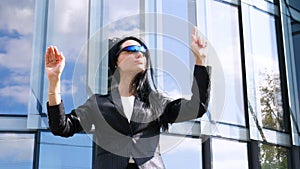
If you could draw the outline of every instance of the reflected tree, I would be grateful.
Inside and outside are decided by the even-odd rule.
[[[263,127],[266,128],[283,131],[284,130],[283,115],[282,100],[280,82],[279,74],[271,73],[267,73],[267,71],[263,73],[262,74],[263,79],[261,85],[259,86],[260,94],[260,99],[261,111]]]
[[[263,127],[266,128],[278,130],[282,131],[284,130],[283,115],[282,100],[280,82],[279,74],[269,73],[267,71],[261,74],[263,78],[262,82],[259,88],[261,96],[260,98],[261,110],[262,119]],[[287,169],[287,150],[282,147],[269,145],[265,144],[260,144],[260,151],[261,169]]]
[[[264,169],[286,169],[288,168],[287,159],[287,151],[286,149],[282,147],[269,145],[265,144],[261,144],[260,149],[260,160],[261,168]]]

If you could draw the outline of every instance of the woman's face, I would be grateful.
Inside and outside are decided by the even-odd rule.
[[[146,58],[143,53],[139,52],[136,52],[122,51],[119,55],[117,62],[117,65],[120,70],[121,71],[127,73],[134,73],[136,74],[142,72],[146,70]],[[134,40],[127,40],[121,45],[121,49],[125,48],[125,47],[134,45],[139,46],[141,46],[141,44]]]

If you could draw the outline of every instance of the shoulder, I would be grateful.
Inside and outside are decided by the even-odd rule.
[[[158,92],[154,91],[150,93],[149,98],[150,104],[155,105],[161,107],[165,107],[165,105],[169,103],[171,100],[172,102],[172,99],[162,92]]]
[[[99,104],[100,103],[102,103],[106,101],[110,100],[111,96],[110,94],[94,94],[90,96],[88,100],[93,101],[91,102],[95,102]]]

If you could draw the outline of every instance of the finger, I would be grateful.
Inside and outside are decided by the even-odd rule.
[[[51,63],[55,63],[56,57],[54,46],[50,46],[50,57],[49,58]]]
[[[205,41],[203,37],[201,37],[201,47],[204,47],[204,41]]]
[[[200,47],[202,47],[201,37],[198,37],[197,40],[197,45]]]
[[[53,47],[53,48],[55,55],[59,55],[59,54],[58,50],[56,46]]]
[[[51,47],[50,45],[47,49],[45,57],[46,63],[49,64],[51,60]]]
[[[63,53],[62,52],[58,52],[60,53],[58,54],[56,60],[57,58],[57,63],[61,63],[64,59]]]
[[[48,64],[49,60],[49,47],[48,47],[45,53],[45,57],[44,55],[45,59],[46,64]]]
[[[61,57],[59,56],[60,54],[56,46],[54,46],[55,60],[56,63],[59,59]]]
[[[193,33],[194,36],[197,36],[197,28],[198,27],[194,26]]]
[[[192,39],[192,41],[196,43],[197,41],[197,30],[196,25],[193,30]]]

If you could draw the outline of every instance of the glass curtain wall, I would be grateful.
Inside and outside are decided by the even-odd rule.
[[[300,86],[299,52],[300,18],[300,3],[296,0],[235,0],[141,1],[135,0],[131,2],[114,0],[76,0],[37,0],[0,0],[0,7],[0,168],[91,168],[93,161],[93,133],[80,133],[70,138],[55,137],[48,129],[46,109],[48,83],[44,70],[44,53],[48,45],[55,45],[63,52],[66,59],[66,66],[62,78],[62,97],[67,112],[81,104],[94,92],[107,93],[107,52],[109,48],[109,40],[113,38],[133,35],[143,38],[149,46],[156,70],[155,77],[160,90],[172,98],[189,97],[190,92],[191,72],[194,65],[194,59],[189,47],[192,25],[197,25],[200,33],[208,38],[210,45],[208,64],[212,66],[212,95],[208,111],[203,118],[183,123],[172,125],[169,132],[162,134],[160,143],[162,155],[167,168],[187,168],[210,168],[218,169],[229,168],[284,168],[295,169],[300,166],[300,134],[299,130],[300,122]],[[181,76],[184,71],[186,76]]]
[[[31,63],[32,61],[32,49],[34,29],[35,0],[26,0],[22,1],[14,0],[2,0],[0,3],[0,70],[0,114],[27,114],[28,104],[28,100],[30,88]]]

